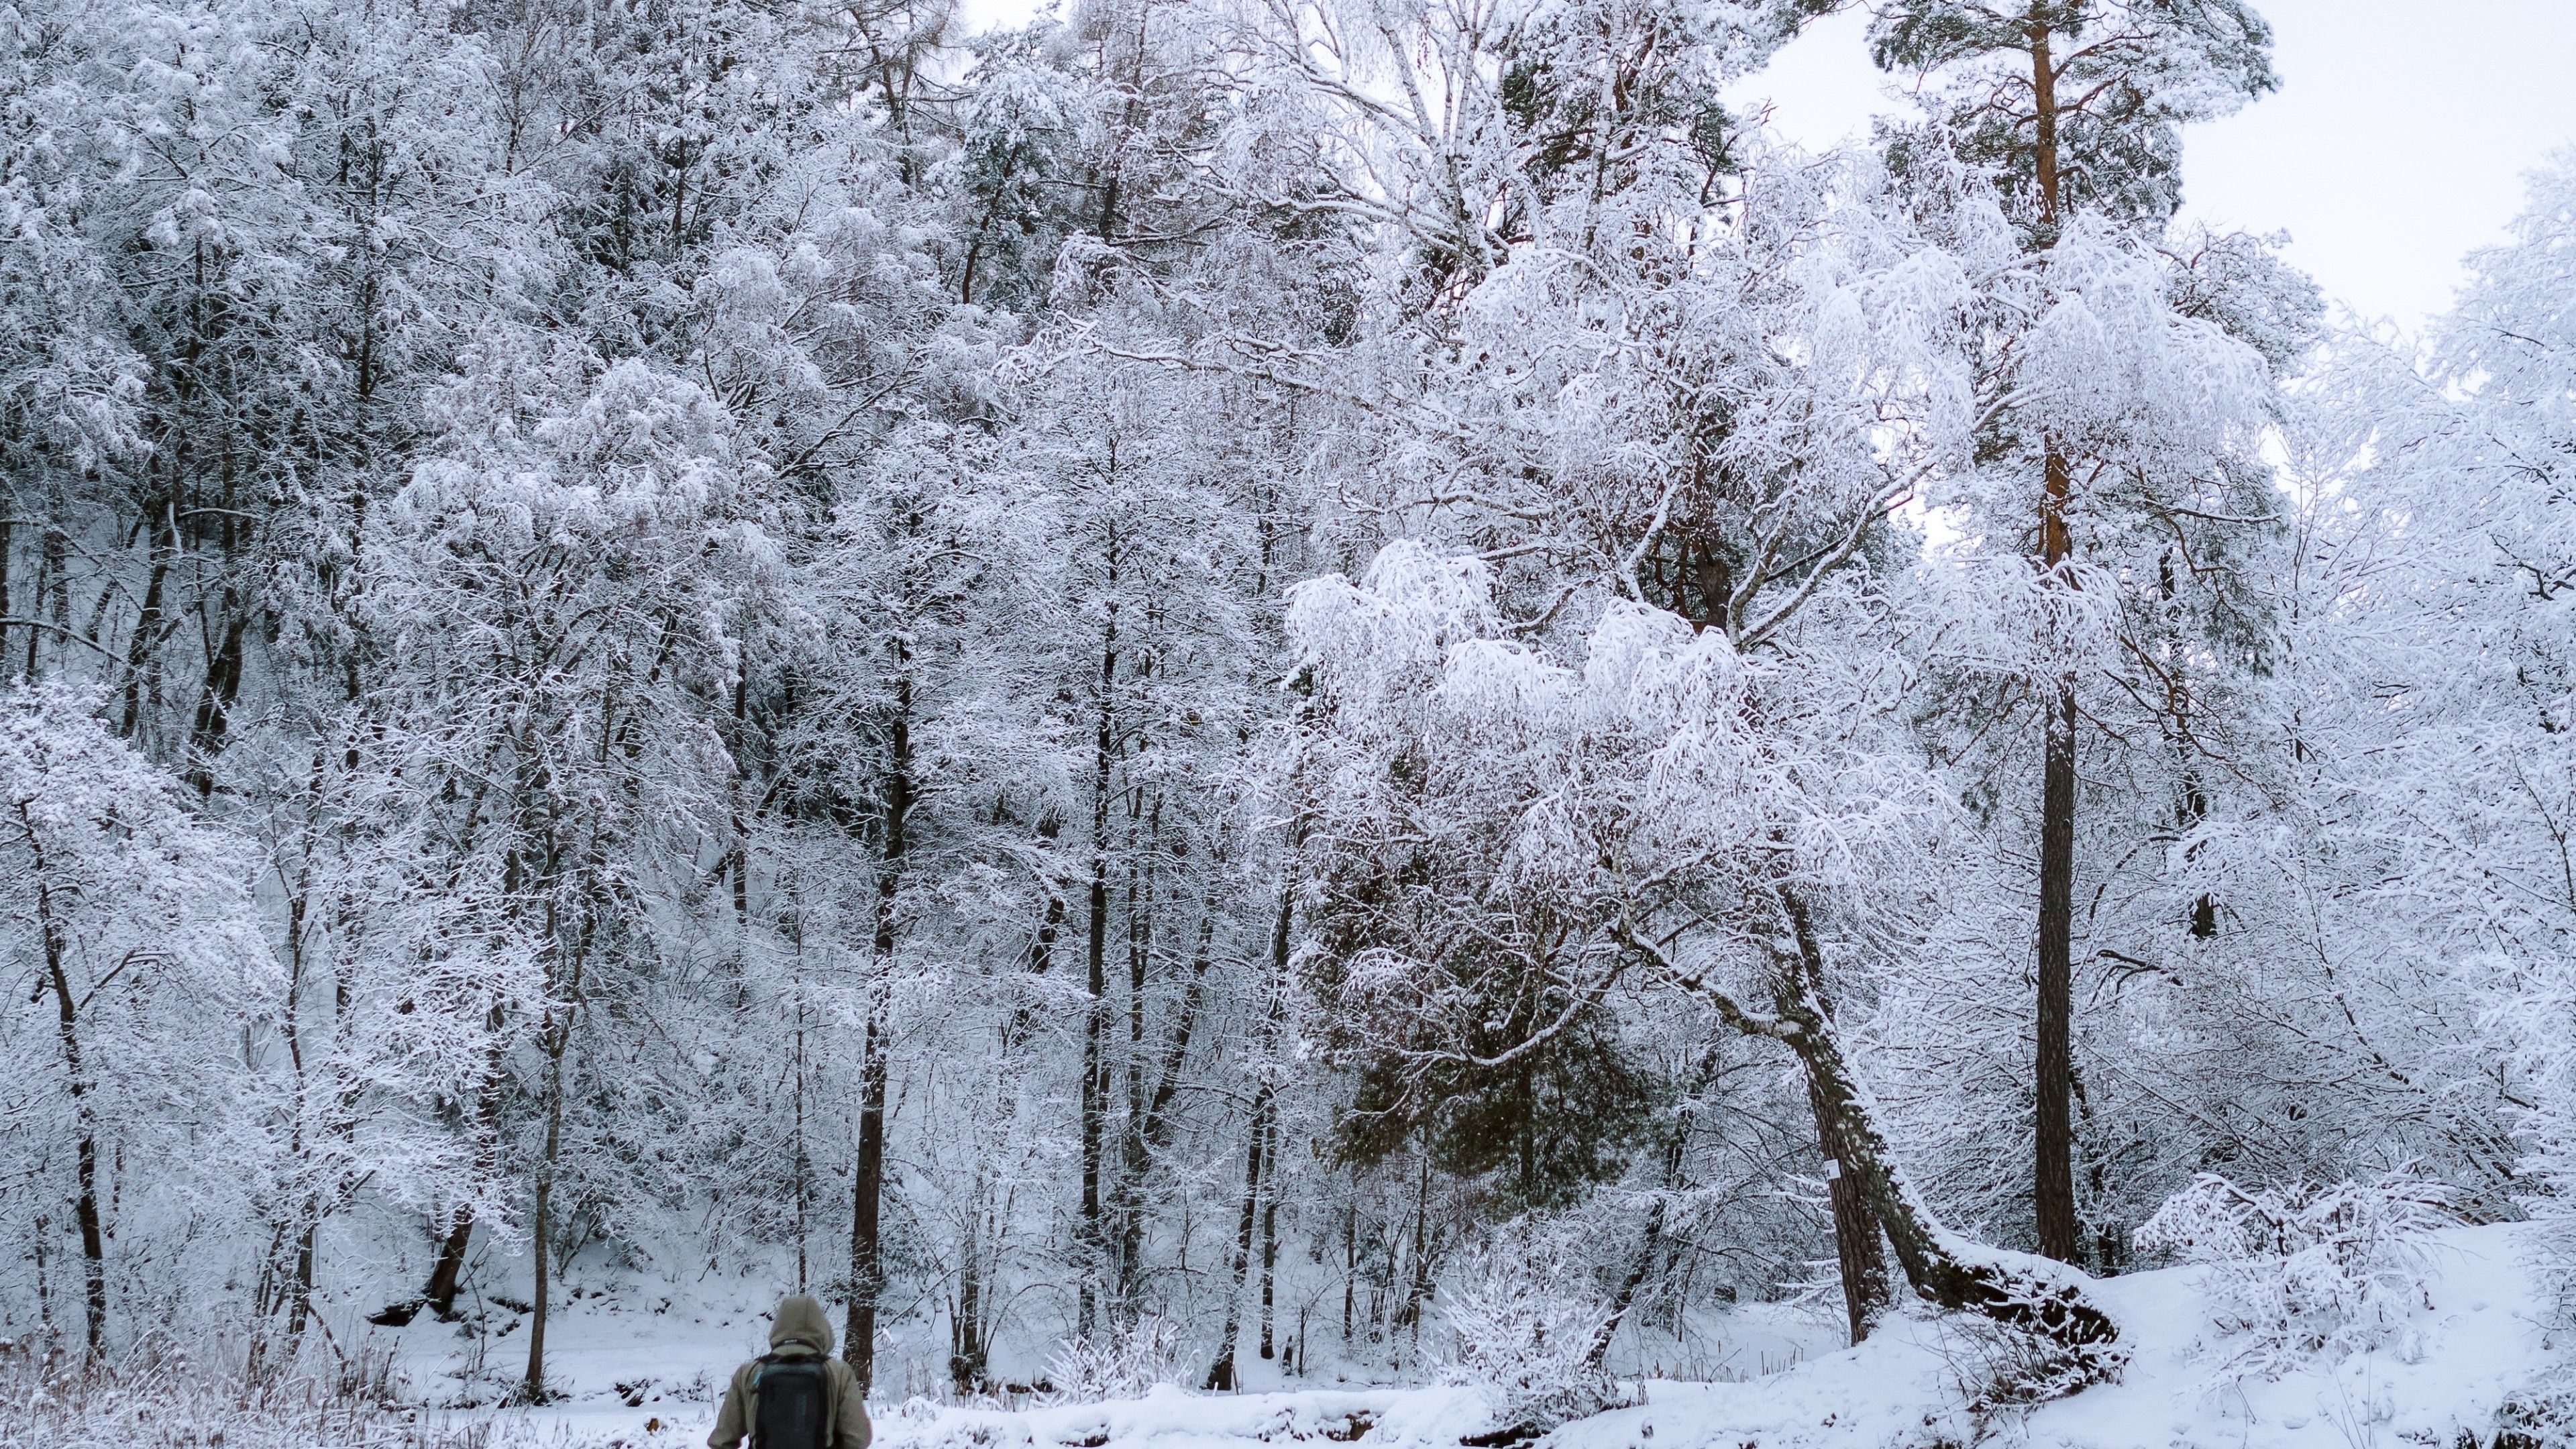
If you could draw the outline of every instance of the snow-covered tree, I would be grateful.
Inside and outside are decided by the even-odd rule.
[[[2069,1262],[2085,1255],[2076,1177],[2074,1009],[2079,874],[2137,850],[2133,831],[2084,832],[2079,776],[2087,716],[2100,726],[2094,774],[2140,791],[2117,815],[2128,822],[2169,802],[2180,832],[2208,811],[2209,777],[2225,768],[2229,681],[2261,665],[2265,619],[2239,564],[2274,516],[2258,447],[2278,367],[2288,363],[2313,304],[2257,242],[2177,232],[2181,125],[2224,115],[2274,87],[2267,25],[2241,0],[2169,3],[1892,0],[1872,15],[1873,57],[1913,83],[1925,115],[1884,133],[1883,151],[1956,265],[1978,279],[1962,344],[1973,426],[1925,497],[1958,533],[1959,626],[1935,646],[1935,665],[1958,676],[1934,747],[1976,750],[1977,790],[1995,792],[2023,771],[2024,736],[2038,726],[2037,809],[2001,812],[2013,853],[2036,859],[2036,1066],[2030,1079],[2033,1235],[2042,1253]],[[2141,922],[2103,921],[2095,908],[2084,931],[2097,951],[2146,957]],[[2217,930],[2214,899],[2190,906],[2196,936]],[[2158,760],[2108,742],[2156,738]],[[2022,949],[2008,937],[1993,948],[2008,960]]]
[[[129,1340],[202,1284],[149,1280],[143,1264],[201,1196],[245,1207],[301,1164],[278,1162],[262,1110],[268,1096],[253,1038],[275,1027],[287,982],[260,935],[249,892],[250,842],[193,818],[175,781],[111,732],[98,715],[103,702],[78,687],[17,685],[0,698],[0,854],[5,863],[5,949],[13,980],[32,979],[32,995],[11,989],[6,1027],[12,1060],[30,1069],[12,1081],[0,1132],[14,1166],[5,1185],[13,1234],[34,1260],[39,1311],[48,1321],[71,1286],[46,1282],[47,1235],[67,1222],[77,1239],[79,1316],[90,1359],[109,1350],[112,1307],[136,1310]],[[232,1264],[263,1272],[277,1267],[246,1242]]]

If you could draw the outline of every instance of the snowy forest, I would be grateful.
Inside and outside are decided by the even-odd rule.
[[[1629,1380],[1715,1379],[1729,1322],[1801,1304],[1843,1345],[1891,1324],[1982,1321],[2031,1402],[2118,1380],[2137,1333],[2112,1287],[2175,1263],[2229,1276],[2257,1370],[2369,1339],[2423,1235],[2507,1223],[2539,1303],[2576,1275],[2576,162],[2535,174],[2525,214],[2420,336],[2337,312],[2267,237],[2180,220],[2183,132],[2276,90],[2271,31],[2249,0],[1868,0],[1870,57],[1913,109],[1830,152],[1796,147],[1726,93],[1842,0],[1089,0],[973,34],[948,0],[4,0],[0,49],[0,1355],[91,1373],[174,1359],[351,1363],[364,1339],[470,1356],[416,1392],[468,1405],[558,1399],[569,1315],[712,1283],[823,1298],[860,1382],[889,1405],[1359,1384],[1488,1384],[1508,1442],[1623,1403]]]

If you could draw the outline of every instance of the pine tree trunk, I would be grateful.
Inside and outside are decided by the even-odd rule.
[[[2072,682],[2060,680],[2047,724],[2041,826],[2036,1035],[2036,1123],[2034,1209],[2039,1252],[2060,1261],[2075,1262],[2079,1250],[2073,1174],[2072,951],[2071,947],[2074,835],[2077,789],[2075,751],[2076,704]]]
[[[2034,1191],[2034,1219],[2039,1252],[2061,1261],[2074,1262],[2079,1253],[2073,1176],[2072,1055],[2072,911],[2075,813],[2077,806],[2075,680],[2066,675],[2056,680],[2045,725],[2038,883]],[[2042,246],[2054,246],[2062,210],[2056,71],[2048,23],[2034,18],[2027,29],[2033,81],[2035,179],[2043,225]],[[2072,465],[2053,438],[2045,446],[2040,535],[2042,569],[2050,586],[2072,586],[2061,571],[2073,552],[2067,517],[2072,503]]]

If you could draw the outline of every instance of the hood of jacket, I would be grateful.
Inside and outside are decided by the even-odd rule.
[[[775,1310],[769,1341],[773,1352],[802,1347],[821,1357],[830,1357],[835,1337],[824,1306],[813,1297],[800,1294],[784,1298]]]

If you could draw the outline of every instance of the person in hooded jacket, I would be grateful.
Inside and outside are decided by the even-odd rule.
[[[784,1298],[776,1308],[770,1333],[771,1355],[745,1363],[733,1374],[708,1444],[711,1449],[735,1449],[758,1421],[758,1381],[762,1370],[776,1362],[805,1359],[822,1360],[826,1380],[825,1449],[867,1449],[873,1433],[864,1408],[864,1397],[848,1364],[831,1357],[836,1338],[823,1305],[813,1297],[800,1294]]]

